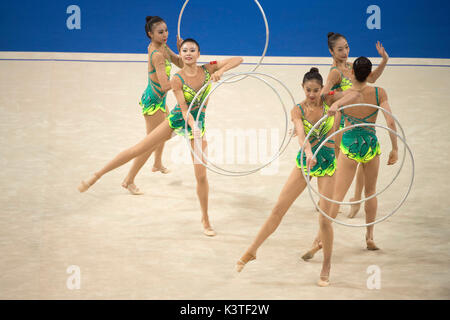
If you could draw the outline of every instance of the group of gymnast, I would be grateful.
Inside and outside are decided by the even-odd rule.
[[[382,45],[378,41],[376,48],[382,59],[378,67],[372,71],[372,62],[365,57],[359,57],[352,63],[348,61],[349,46],[344,35],[329,32],[328,37],[328,46],[333,62],[325,84],[317,68],[313,68],[305,74],[301,85],[304,91],[306,98],[292,108],[291,115],[299,145],[303,147],[303,156],[300,148],[294,167],[281,191],[276,203],[254,240],[236,264],[236,268],[239,273],[249,261],[256,259],[257,248],[276,230],[285,214],[307,185],[302,170],[309,170],[309,177],[317,177],[319,193],[338,202],[343,200],[356,174],[355,194],[351,201],[361,200],[363,190],[367,198],[375,193],[380,161],[380,148],[374,127],[366,126],[355,127],[337,135],[335,141],[330,140],[313,156],[318,147],[330,134],[343,127],[359,123],[375,123],[379,110],[364,105],[336,112],[341,106],[360,103],[376,105],[390,113],[391,109],[389,105],[386,90],[366,84],[373,83],[381,76],[389,57]],[[194,144],[201,146],[200,158],[205,163],[207,143],[205,137],[205,107],[198,116],[199,109],[210,91],[212,81],[217,82],[226,71],[237,67],[244,61],[240,56],[211,62],[201,66],[197,64],[200,54],[200,45],[193,38],[183,39],[177,38],[178,56],[167,46],[168,30],[166,23],[161,17],[146,17],[145,31],[150,40],[148,48],[148,85],[143,94],[140,102],[147,129],[146,136],[135,145],[119,153],[102,168],[80,183],[77,190],[85,192],[105,174],[134,159],[132,166],[121,185],[134,195],[144,194],[135,184],[134,179],[151,154],[156,153],[152,171],[166,173],[170,172],[162,163],[162,154],[165,142],[175,135],[188,136],[194,150]],[[331,267],[331,259],[333,244],[333,229],[331,220],[319,214],[319,231],[310,250],[301,257],[306,261],[313,258],[316,252],[323,249],[323,261],[318,286],[328,286]],[[200,204],[202,216],[201,221],[204,234],[215,237],[216,233],[211,225],[208,214],[209,186],[205,166],[194,159],[192,154],[194,170],[197,183],[197,194]],[[373,197],[365,202],[366,224],[375,221],[377,210],[377,198]],[[329,217],[335,218],[339,211],[339,205],[321,198],[318,205]],[[397,135],[389,132],[392,147],[387,164],[392,166],[398,159]],[[365,238],[368,250],[379,250],[374,241],[374,225],[367,226]],[[166,96],[171,89],[178,104],[169,112],[166,106]],[[396,132],[395,120],[387,113],[383,112],[388,127]],[[314,125],[327,113],[328,118],[310,133],[309,139],[305,142],[306,137]],[[354,217],[359,209],[359,203],[351,206],[349,217]],[[181,69],[170,79],[172,63]],[[191,113],[187,112],[192,102]],[[192,101],[197,94],[198,99]]]

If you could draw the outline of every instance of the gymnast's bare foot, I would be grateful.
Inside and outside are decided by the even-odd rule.
[[[329,278],[329,267],[325,268],[323,268],[320,275],[319,280],[317,284],[321,287],[325,287],[329,286],[330,283]]]
[[[325,287],[329,286],[330,282],[329,281],[329,276],[320,276],[318,283],[319,286],[321,287]]]
[[[311,259],[314,257],[315,253],[319,251],[322,247],[322,245],[320,241],[315,240],[313,243],[313,247],[301,257],[304,261],[306,261]]]
[[[352,204],[350,209],[350,213],[348,214],[348,218],[354,218],[359,211],[361,206],[361,203],[357,203],[359,204]],[[350,198],[350,202],[358,201],[362,199]]]
[[[143,195],[144,193],[133,183],[129,183],[123,182],[122,185],[122,187],[126,189],[133,195]]]
[[[164,174],[166,174],[170,172],[171,171],[167,168],[163,166],[158,167],[154,166],[153,165],[152,172],[158,172],[158,171]]]
[[[207,236],[212,237],[216,235],[216,233],[212,227],[211,226],[208,220],[203,219],[202,222],[204,230],[203,233]]]
[[[247,252],[237,261],[236,266],[236,271],[240,273],[248,262],[256,259],[256,256],[248,252]]]
[[[79,192],[81,192],[81,193],[86,191],[100,178],[95,174],[93,174],[92,177],[86,180],[81,181],[81,182],[78,187]]]
[[[367,250],[379,250],[379,249],[376,245],[373,239],[369,239],[366,237]]]

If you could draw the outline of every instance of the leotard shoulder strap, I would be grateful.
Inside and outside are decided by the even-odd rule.
[[[296,105],[300,108],[302,115],[303,119],[305,116],[304,111],[301,105],[299,104]]]
[[[180,74],[176,73],[175,76],[176,76],[181,80],[183,87],[185,84],[184,79],[182,78]]]
[[[380,105],[379,102],[379,100],[378,87],[375,87],[376,100],[378,107]]]
[[[158,50],[153,50],[150,56],[150,64],[152,68],[152,71],[149,71],[149,74],[152,74],[156,72],[156,70],[152,62],[152,60],[153,54]]]

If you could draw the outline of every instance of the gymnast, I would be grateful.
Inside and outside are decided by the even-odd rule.
[[[328,34],[328,48],[333,59],[333,63],[324,86],[321,93],[326,94],[332,90],[342,92],[352,88],[352,63],[348,62],[348,58],[350,49],[346,38],[342,34],[330,32]],[[380,65],[370,73],[366,81],[373,84],[382,74],[388,61],[389,56],[380,42],[376,42],[376,48],[379,54],[382,58]],[[349,200],[352,202],[361,200],[364,182],[363,166],[358,166],[356,180],[354,196]],[[301,257],[306,261],[313,258],[316,252],[320,250],[322,246],[319,236],[317,235],[310,250]],[[353,204],[350,209],[349,218],[354,218],[358,212],[361,204]],[[340,128],[344,128],[344,119],[342,116],[340,124]],[[339,158],[339,150],[337,150],[336,157]],[[341,134],[336,135],[341,137]]]
[[[318,128],[314,130],[309,139],[305,145],[303,159],[301,159],[301,149],[298,153],[296,160],[296,165],[293,169],[278,198],[277,202],[253,242],[241,258],[237,261],[236,268],[239,273],[249,261],[256,259],[256,254],[258,249],[267,238],[276,230],[285,214],[293,203],[306,187],[306,183],[300,168],[303,161],[305,172],[309,166],[311,177],[317,177],[319,190],[323,194],[331,199],[334,188],[334,181],[333,177],[336,167],[335,151],[334,142],[329,140],[319,152],[314,159],[313,154],[320,144],[327,136],[333,132],[334,122],[334,117],[328,117]],[[324,96],[320,94],[323,86],[323,80],[317,68],[311,68],[311,70],[304,75],[302,86],[306,96],[305,100],[295,106],[291,111],[291,115],[300,147],[304,144],[305,138],[316,122],[324,116],[327,112],[331,103],[341,97],[343,93],[338,93]],[[320,201],[320,207],[327,213],[329,209],[330,201]]]
[[[139,103],[142,107],[142,113],[144,117],[146,125],[146,133],[148,134],[154,130],[158,125],[164,121],[167,114],[166,100],[167,92],[171,89],[170,78],[172,63],[180,68],[184,67],[181,58],[177,55],[167,46],[168,32],[167,26],[164,20],[157,16],[146,16],[145,32],[151,41],[148,47],[148,84],[143,94]],[[135,159],[132,166],[122,184],[122,187],[126,188],[132,195],[141,195],[143,194],[135,184],[134,180],[139,171],[151,155],[151,152],[146,152]],[[159,171],[165,174],[170,171],[162,165],[162,156],[164,143],[161,143],[155,150],[154,164],[152,169],[153,173]],[[178,39],[178,44],[180,43],[180,39]]]
[[[332,199],[338,201],[343,200],[352,182],[358,164],[363,167],[364,179],[364,196],[369,197],[375,193],[380,161],[380,148],[374,127],[365,126],[353,128],[344,132],[341,138],[337,137],[335,146],[339,146],[343,156],[338,156],[334,190]],[[375,123],[379,110],[368,106],[362,106],[347,108],[336,115],[336,111],[340,106],[362,103],[376,105],[389,112],[391,111],[386,92],[383,88],[367,86],[367,81],[372,69],[372,62],[365,57],[360,57],[353,62],[352,73],[354,81],[352,87],[343,93],[343,97],[332,104],[328,111],[329,116],[335,116],[335,131],[339,125],[341,116],[345,119],[345,127],[360,123]],[[320,214],[320,228],[319,235],[322,242],[324,258],[320,275],[319,286],[329,286],[329,276],[331,265],[331,258],[333,243],[333,228],[330,220]],[[370,223],[375,221],[377,210],[377,198],[373,197],[365,202],[366,223]],[[397,136],[393,133],[389,132],[392,148],[386,165],[394,165],[398,159]],[[367,227],[365,239],[368,250],[379,250],[374,241],[374,224]],[[396,133],[396,124],[391,116],[383,112],[388,127]],[[329,216],[335,218],[340,206],[334,203],[330,205]]]
[[[351,72],[352,68],[352,63],[348,62],[348,58],[350,49],[346,38],[342,34],[330,32],[328,34],[328,45],[329,51],[333,59],[333,63],[321,94],[326,94],[331,90],[344,91],[352,87],[352,76]],[[389,56],[380,42],[376,42],[376,48],[379,54],[383,58],[380,64],[368,77],[367,82],[371,83],[375,83],[377,79],[381,76],[388,62]],[[349,199],[351,202],[360,200],[364,183],[362,169],[360,166],[357,171],[354,197]],[[353,204],[350,209],[349,218],[353,218],[358,212],[361,204]],[[343,117],[340,125],[343,127]],[[336,157],[340,156],[336,153]]]
[[[208,63],[201,66],[196,65],[200,55],[200,45],[193,39],[186,39],[181,42],[180,51],[183,67],[171,80],[171,87],[178,103],[170,113],[167,120],[163,122],[143,139],[135,145],[121,152],[105,166],[79,185],[78,190],[84,192],[106,173],[119,167],[136,157],[153,151],[162,143],[168,140],[176,134],[185,136],[185,122],[188,122],[188,135],[191,141],[191,145],[195,152],[200,151],[194,146],[199,146],[206,156],[207,143],[205,137],[205,107],[200,115],[199,122],[202,126],[196,127],[195,121],[201,104],[206,97],[211,87],[210,81],[218,81],[225,72],[240,65],[243,60],[240,56]],[[208,213],[208,199],[209,187],[206,172],[206,168],[192,157],[197,184],[197,193],[201,206],[203,231],[205,235],[210,236],[217,235],[210,223]],[[193,104],[190,114],[187,114],[188,107],[191,103],[194,97],[202,87],[204,87],[197,100]],[[203,161],[205,160],[200,153]]]

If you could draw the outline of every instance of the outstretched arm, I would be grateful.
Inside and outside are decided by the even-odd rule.
[[[353,103],[360,94],[358,92],[354,92],[350,90],[346,90],[348,91],[343,92],[340,98],[334,102],[333,102],[328,111],[328,115],[330,116],[334,116],[339,107],[347,105]]]
[[[328,105],[330,106],[336,101],[340,99],[344,96],[344,92],[340,91],[331,91],[326,94],[322,94],[321,96],[322,100],[323,101]]]
[[[389,57],[389,56],[384,48],[380,42],[379,41],[376,43],[376,47],[379,54],[382,58],[382,60],[379,66],[368,75],[367,81],[370,83],[375,83],[378,78],[380,77],[384,70],[387,64]]]
[[[391,141],[392,149],[389,155],[388,163],[386,164],[391,165],[396,163],[398,159],[398,154],[397,135],[389,131],[389,136]],[[380,88],[379,92],[380,98],[380,107],[389,112],[392,113],[388,100],[387,95],[384,89]],[[391,116],[385,112],[383,112],[383,114],[386,120],[387,126],[392,130],[396,132],[397,132],[396,128],[396,124],[392,116]]]
[[[230,58],[222,60],[212,62],[206,66],[211,74],[211,79],[214,81],[219,81],[221,77],[225,72],[238,66],[243,62],[243,58],[241,57],[232,57],[234,58]]]
[[[341,81],[340,76],[341,78],[339,71],[336,69],[334,69],[329,72],[326,83],[325,84],[321,91],[321,94],[325,95],[329,93],[332,87],[337,84]]]
[[[333,103],[339,100],[344,96],[344,92],[331,91],[328,95],[324,95],[323,94],[322,99],[327,105],[332,106]],[[340,112],[336,112],[334,118],[333,129],[331,133],[335,132],[340,129],[340,123],[342,115]],[[337,159],[339,152],[340,148],[340,144],[342,137],[342,133],[340,133],[334,136],[335,144],[335,153]]]

